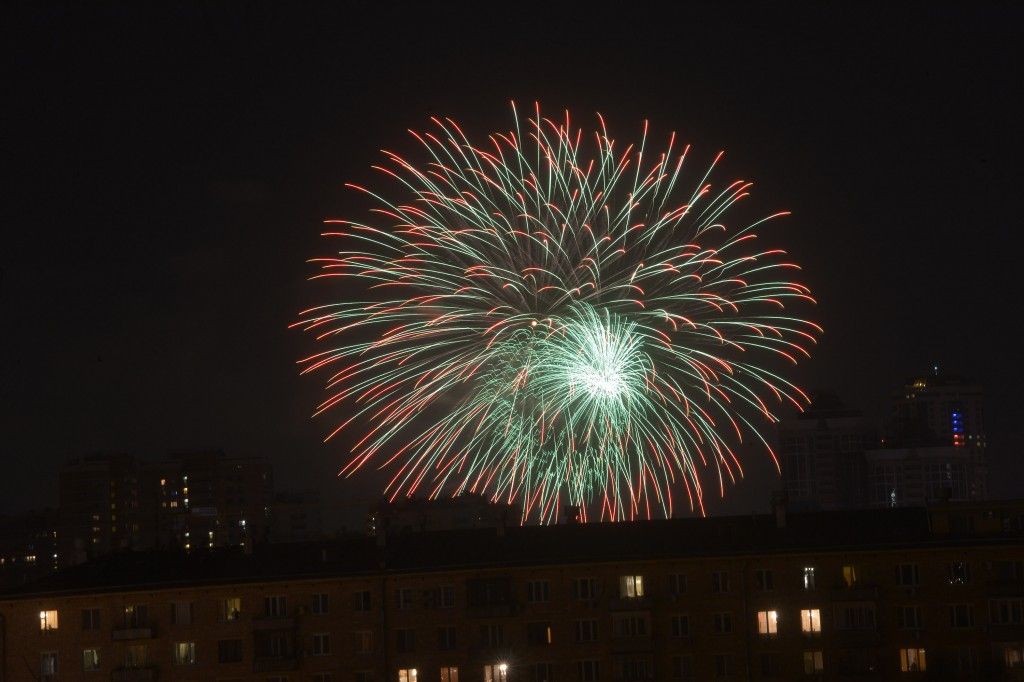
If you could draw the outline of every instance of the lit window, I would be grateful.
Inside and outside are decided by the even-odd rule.
[[[95,671],[99,670],[100,666],[99,650],[94,648],[83,650],[83,671]]]
[[[843,566],[842,571],[843,580],[846,587],[854,587],[857,581],[856,567],[851,565]]]
[[[921,648],[904,648],[900,650],[900,666],[901,672],[918,672],[927,670],[926,661],[925,649]]]
[[[173,652],[173,660],[176,665],[192,665],[196,663],[196,659],[195,642],[175,642]]]
[[[625,598],[635,598],[644,596],[643,581],[643,577],[639,575],[620,576],[620,597]]]
[[[820,609],[805,609],[801,611],[801,631],[806,634],[821,633]]]
[[[805,590],[811,590],[815,589],[815,567],[804,567],[803,572],[803,586]]]
[[[805,674],[815,674],[823,672],[823,655],[822,651],[803,651],[804,669]]]
[[[413,668],[409,669],[399,669],[398,674],[398,682],[417,682],[418,679],[417,670],[418,669]]]
[[[768,611],[760,611],[757,613],[758,623],[758,630],[759,634],[765,636],[778,634],[778,612],[775,610]]]
[[[222,616],[224,621],[234,621],[239,619],[241,614],[241,599],[237,597],[233,597],[222,600]]]
[[[458,674],[458,667],[452,666],[445,666],[440,669],[440,678],[441,682],[458,682],[459,679]]]
[[[497,664],[485,665],[484,668],[484,682],[507,682],[508,665],[505,663],[495,663]]]
[[[58,612],[55,610],[45,610],[39,612],[40,624],[40,630],[47,631],[58,629]]]

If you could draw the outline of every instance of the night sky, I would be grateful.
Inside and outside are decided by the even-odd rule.
[[[494,4],[492,9],[379,9],[371,2],[323,13],[196,3],[194,8],[154,13],[129,7],[26,6],[5,12],[4,158],[8,169],[0,259],[0,452],[6,466],[0,480],[0,512],[55,504],[56,469],[65,458],[96,451],[124,451],[146,456],[209,448],[270,458],[279,488],[319,487],[336,506],[355,509],[379,496],[375,477],[337,482],[343,452],[319,444],[330,423],[310,420],[321,381],[297,375],[295,360],[312,349],[310,339],[287,327],[300,309],[325,298],[310,282],[306,259],[328,251],[319,234],[324,217],[360,217],[344,182],[381,183],[368,167],[381,159],[379,148],[413,149],[406,128],[425,128],[429,115],[451,115],[479,134],[510,126],[509,100],[540,103],[553,115],[568,107],[580,124],[600,110],[619,139],[635,137],[648,117],[656,137],[676,130],[702,159],[726,149],[720,176],[752,178],[758,207],[793,210],[794,216],[773,226],[769,241],[788,248],[821,303],[812,314],[827,330],[815,356],[796,373],[803,386],[831,388],[873,418],[885,415],[890,389],[936,362],[945,371],[976,377],[985,387],[995,496],[1024,496],[1022,372],[1019,345],[1021,190],[1024,12],[1009,4],[970,11],[915,7],[839,11],[834,7],[684,7],[672,13],[632,4],[610,12],[587,5]],[[724,510],[765,509],[775,473],[758,460]]]

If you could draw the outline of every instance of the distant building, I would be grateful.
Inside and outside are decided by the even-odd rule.
[[[322,503],[319,491],[310,490],[300,492],[278,493],[273,500],[270,534],[270,540],[275,543],[312,541],[321,539],[324,535]]]
[[[11,587],[25,584],[58,570],[59,565],[58,526],[57,511],[48,509],[0,517],[0,587]]]
[[[72,565],[113,552],[161,547],[179,547],[187,550],[265,542],[269,539],[272,495],[271,469],[263,459],[252,457],[228,457],[219,451],[175,455],[156,461],[145,461],[127,454],[86,456],[71,459],[59,472],[59,552],[62,565]]]
[[[834,393],[820,392],[813,396],[811,404],[806,411],[782,422],[778,425],[779,453],[783,487],[788,496],[790,507],[796,510],[827,510],[859,508],[865,506],[865,450],[877,444],[877,436],[874,429],[867,424],[860,410],[848,407]]]
[[[873,506],[917,506],[940,500],[983,500],[987,498],[987,463],[983,392],[976,382],[961,377],[941,374],[936,367],[931,375],[920,375],[906,380],[901,388],[894,391],[892,416],[881,448],[866,453],[869,503]]]
[[[495,528],[520,523],[520,506],[494,503],[484,496],[475,494],[464,494],[453,498],[442,498],[431,500],[416,498],[402,498],[395,502],[383,502],[370,510],[367,522],[368,534],[375,535],[384,530],[391,531],[412,530],[416,531],[460,529],[465,528]]]
[[[96,454],[71,459],[61,469],[58,475],[58,509],[60,532],[58,537],[62,564],[76,564],[93,557],[124,549],[152,547],[155,539],[152,534],[153,528],[143,520],[142,500],[139,462],[134,456],[126,454]]]
[[[1024,664],[1024,502],[989,504],[583,524],[390,533],[385,538],[351,537],[337,542],[258,547],[249,555],[235,548],[211,552],[200,559],[177,552],[126,553],[76,567],[0,597],[0,670],[4,682],[107,679],[119,682],[198,680],[357,682],[619,682],[731,680],[1020,680]]]

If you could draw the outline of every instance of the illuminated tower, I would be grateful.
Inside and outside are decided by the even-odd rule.
[[[961,377],[940,374],[936,365],[931,374],[908,379],[903,387],[893,392],[893,431],[891,436],[897,445],[908,446],[932,446],[947,445],[985,450],[985,437],[982,388],[975,382]]]

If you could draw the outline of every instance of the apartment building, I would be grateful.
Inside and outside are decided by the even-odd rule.
[[[248,555],[234,548],[187,555],[156,552],[127,553],[72,568],[0,598],[0,682],[38,680],[144,682],[160,680],[258,680],[262,682],[578,682],[662,680],[1022,679],[1024,672],[1024,502],[999,504],[798,513],[779,508],[774,515],[539,527],[466,528],[432,532],[381,533],[324,543],[265,546]]]

